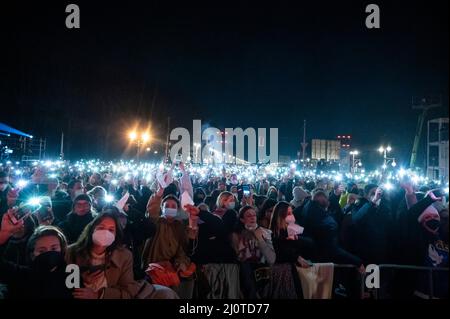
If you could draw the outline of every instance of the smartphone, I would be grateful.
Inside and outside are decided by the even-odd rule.
[[[26,218],[31,214],[32,210],[32,208],[28,205],[22,205],[24,206],[15,207],[16,210],[13,215],[9,215],[9,218],[11,222],[15,225],[21,220]]]
[[[37,215],[38,214],[40,219],[43,221],[49,220],[53,218],[51,211],[48,206],[46,206],[42,205],[37,211]]]
[[[245,197],[249,197],[251,193],[250,192],[250,186],[248,185],[243,185],[242,188],[243,196]]]

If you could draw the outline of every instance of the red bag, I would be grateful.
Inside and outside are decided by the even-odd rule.
[[[196,266],[195,264],[191,262],[185,271],[180,271],[179,273],[180,277],[184,278],[188,278],[192,276],[195,272],[196,270]]]
[[[162,262],[158,263],[151,263],[147,269],[146,272],[151,278],[153,284],[162,285],[168,287],[178,286],[180,284],[180,280],[177,273],[173,267],[170,262]]]

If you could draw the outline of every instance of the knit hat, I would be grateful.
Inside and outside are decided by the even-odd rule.
[[[305,198],[309,196],[309,195],[304,189],[299,186],[295,186],[293,190],[293,196],[295,201],[301,201],[305,199]]]
[[[86,194],[81,194],[77,196],[76,196],[73,202],[74,202],[74,204],[78,201],[86,201],[90,203],[88,204],[92,204],[92,200],[90,196]]]

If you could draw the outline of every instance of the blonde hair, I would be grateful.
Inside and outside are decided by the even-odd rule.
[[[217,198],[216,202],[216,206],[217,208],[221,208],[222,207],[221,203],[222,205],[223,200],[225,200],[231,197],[235,197],[234,196],[232,193],[227,191],[222,191]]]

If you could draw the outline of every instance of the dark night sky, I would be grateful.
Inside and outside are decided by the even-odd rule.
[[[151,119],[153,131],[164,140],[167,115],[171,117],[173,126],[190,127],[194,118],[218,127],[278,127],[280,136],[280,154],[295,155],[300,143],[303,119],[308,119],[308,137],[330,138],[340,134],[353,134],[355,146],[369,154],[381,143],[392,143],[399,157],[407,161],[412,144],[418,113],[411,110],[411,96],[442,94],[444,107],[430,116],[448,115],[448,1],[380,1],[376,0],[381,9],[381,30],[369,30],[364,27],[366,1],[318,1],[282,3],[212,1],[208,4],[192,1],[177,2],[163,1],[128,2],[75,1],[81,8],[81,30],[68,30],[64,26],[66,1],[42,1],[31,5],[24,2],[2,9],[3,68],[0,90],[2,121],[34,135],[48,138],[50,152],[57,153],[59,133],[64,130],[68,136],[68,156],[106,155],[117,156],[123,151],[125,131],[138,119],[146,122]]]

